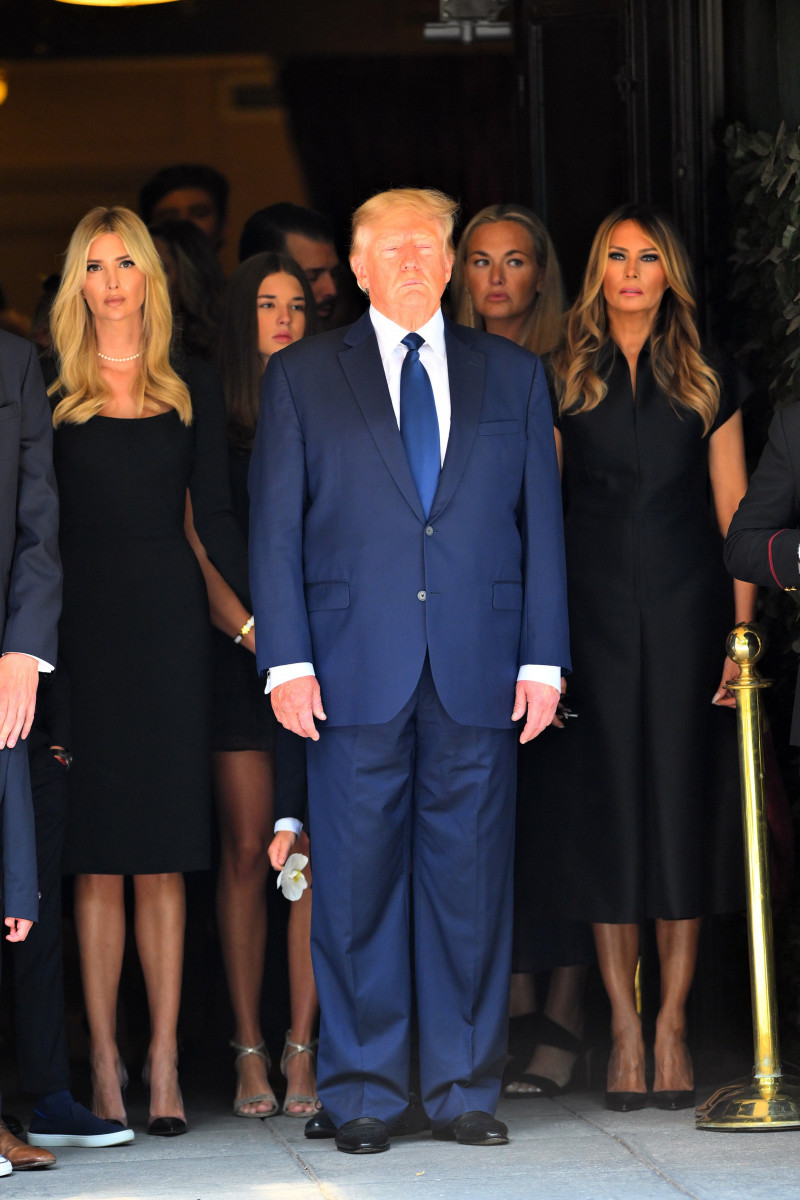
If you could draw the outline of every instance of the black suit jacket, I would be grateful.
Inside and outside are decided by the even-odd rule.
[[[776,412],[770,425],[768,441],[748,488],[730,525],[724,548],[725,565],[734,577],[770,587],[793,591],[800,588],[800,414],[800,403]],[[799,673],[792,721],[791,742],[800,746],[800,677]]]

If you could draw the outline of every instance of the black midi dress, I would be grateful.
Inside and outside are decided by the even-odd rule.
[[[185,427],[175,411],[138,419],[93,417],[83,425],[60,424],[55,431],[54,454],[61,504],[60,543],[64,575],[63,609],[58,646],[71,684],[73,755],[65,868],[69,872],[123,874],[182,872],[210,866],[209,726],[211,661],[208,601],[203,577],[184,532],[185,492],[190,491],[196,530],[212,561],[247,605],[248,601],[246,546],[230,511],[224,406],[215,376],[205,364],[190,359],[180,367],[192,397],[193,423]]]
[[[530,760],[533,822],[527,833],[540,912],[568,920],[625,923],[651,918],[682,919],[741,907],[744,880],[734,712],[710,704],[721,678],[727,634],[733,624],[733,584],[724,569],[708,474],[708,438],[696,413],[670,402],[655,384],[648,343],[639,356],[635,400],[627,361],[612,343],[604,349],[599,368],[608,385],[608,395],[592,411],[555,417],[563,439],[566,498],[565,531],[573,673],[568,679],[568,705],[579,715],[538,738]],[[741,402],[742,382],[731,370],[722,370],[722,399],[712,433],[728,420]]]

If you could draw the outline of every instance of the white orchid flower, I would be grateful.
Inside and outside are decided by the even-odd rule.
[[[295,853],[289,856],[277,879],[277,887],[282,889],[284,896],[291,901],[298,900],[308,885],[303,870],[309,862],[308,857],[302,854]]]

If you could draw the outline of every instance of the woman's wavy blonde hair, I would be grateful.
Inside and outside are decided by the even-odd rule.
[[[471,236],[480,226],[505,221],[515,222],[522,226],[530,236],[537,264],[541,273],[541,282],[530,311],[523,323],[518,341],[525,348],[539,354],[550,352],[559,341],[563,333],[566,302],[560,267],[553,245],[545,225],[537,215],[526,207],[516,204],[497,204],[482,209],[468,223],[460,238],[455,257],[451,287],[453,313],[458,323],[474,328],[485,329],[485,319],[475,311],[466,280],[466,264]]]
[[[647,206],[628,204],[616,209],[601,223],[593,241],[581,290],[569,313],[565,336],[552,357],[560,412],[572,415],[594,409],[606,396],[607,384],[597,371],[597,355],[610,338],[603,283],[614,228],[625,220],[638,224],[657,251],[666,275],[667,289],[662,298],[650,336],[651,361],[657,386],[674,403],[698,413],[707,435],[719,409],[720,378],[701,355],[691,265],[680,234],[665,215]]]
[[[176,410],[185,425],[192,421],[191,399],[187,387],[171,366],[169,355],[172,331],[172,316],[166,279],[160,259],[146,226],[131,210],[121,207],[96,207],[78,223],[67,248],[61,283],[53,304],[51,319],[53,344],[58,360],[58,376],[49,389],[50,394],[63,393],[53,415],[54,427],[63,422],[83,424],[99,412],[111,396],[99,368],[94,318],[82,294],[90,248],[95,239],[105,234],[117,234],[123,242],[126,252],[146,276],[145,298],[142,310],[142,340],[138,371],[131,384],[132,395],[137,402],[139,413],[165,405]]]

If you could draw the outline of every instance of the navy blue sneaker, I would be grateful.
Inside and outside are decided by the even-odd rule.
[[[45,1098],[34,1110],[27,1137],[28,1145],[47,1148],[58,1147],[76,1147],[80,1148],[103,1147],[134,1142],[134,1131],[118,1121],[106,1120],[98,1117],[73,1098],[70,1092],[60,1092]]]

